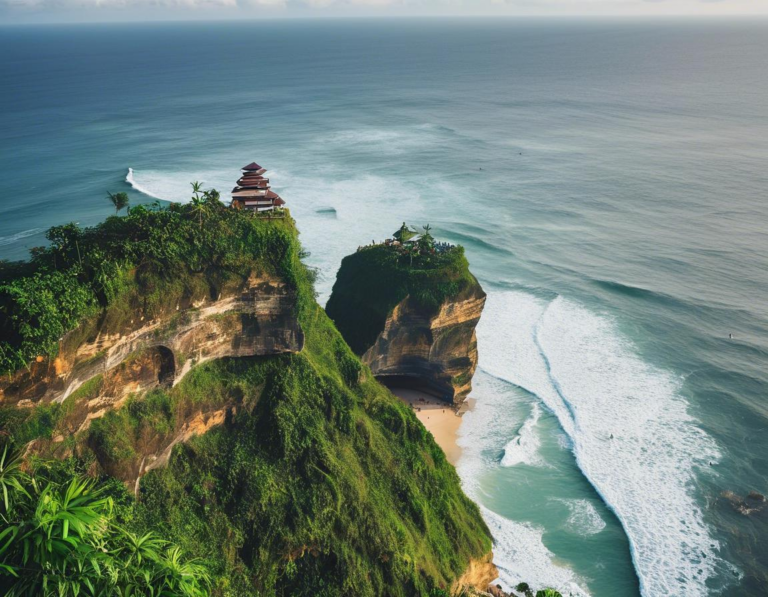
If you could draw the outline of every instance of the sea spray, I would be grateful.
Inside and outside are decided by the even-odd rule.
[[[632,345],[617,332],[614,322],[561,297],[549,302],[525,292],[490,293],[478,333],[482,369],[533,392],[554,412],[571,441],[578,465],[621,522],[629,538],[643,595],[707,595],[706,582],[719,567],[718,545],[703,519],[703,513],[692,491],[696,471],[719,456],[715,442],[696,425],[672,375],[642,362]]]

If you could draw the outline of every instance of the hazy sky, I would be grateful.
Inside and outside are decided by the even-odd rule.
[[[446,15],[534,15],[540,16],[589,15],[694,15],[698,16],[735,15],[768,15],[768,0],[0,0],[0,23],[78,21],[233,19],[269,17],[405,16]]]

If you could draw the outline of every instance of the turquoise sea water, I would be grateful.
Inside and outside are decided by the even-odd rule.
[[[740,514],[722,493],[768,492],[768,167],[768,21],[558,21],[467,20],[275,22],[224,24],[73,26],[0,28],[0,259],[22,259],[29,247],[43,243],[45,228],[68,220],[92,225],[111,213],[105,191],[128,191],[132,201],[186,200],[192,179],[228,192],[245,162],[261,162],[297,218],[313,265],[320,269],[319,297],[327,299],[341,257],[368,241],[389,236],[402,221],[432,225],[438,236],[465,246],[474,270],[490,295],[479,331],[480,368],[475,383],[476,408],[462,422],[460,472],[467,491],[480,503],[497,540],[495,554],[504,584],[526,581],[597,596],[761,596],[768,592],[768,511]]]

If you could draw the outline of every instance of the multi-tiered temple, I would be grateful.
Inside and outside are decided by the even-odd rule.
[[[264,177],[266,170],[254,162],[242,168],[241,178],[237,181],[237,185],[232,191],[232,207],[257,211],[267,211],[284,205],[285,201],[277,194],[270,189],[269,179]]]

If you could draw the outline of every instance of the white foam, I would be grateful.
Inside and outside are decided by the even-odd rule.
[[[317,177],[295,175],[286,171],[283,175],[272,177],[273,186],[286,200],[288,206],[300,225],[301,242],[311,253],[307,261],[309,265],[318,269],[320,274],[316,283],[319,303],[324,304],[329,297],[342,258],[354,252],[359,246],[390,237],[404,220],[415,223],[426,222],[420,190],[402,181],[397,193],[393,193],[391,182],[388,178],[368,174],[324,179],[320,190]],[[318,213],[319,209],[335,209],[335,218],[328,217],[328,213]]]
[[[195,181],[202,183],[204,189],[216,188],[222,195],[222,200],[229,201],[226,193],[234,184],[238,171],[205,171],[171,172],[152,170],[135,171],[129,167],[125,180],[134,190],[152,198],[181,203],[189,202],[192,196],[191,183]]]
[[[697,471],[719,457],[715,442],[698,427],[679,391],[677,380],[667,372],[650,366],[637,357],[635,348],[617,332],[614,322],[562,297],[550,302],[522,292],[490,293],[478,332],[481,368],[534,393],[554,412],[571,441],[578,465],[622,523],[629,538],[642,593],[648,597],[708,594],[706,582],[722,564],[717,557],[718,544],[703,520],[703,512],[692,493]]]
[[[339,146],[345,150],[351,149],[358,155],[362,152],[368,152],[386,155],[393,155],[406,153],[430,146],[439,141],[440,135],[445,132],[431,125],[416,125],[397,128],[382,129],[372,128],[361,128],[341,131],[328,135],[324,135],[317,143],[324,145]]]
[[[555,500],[567,506],[569,510],[569,516],[566,522],[566,528],[574,534],[587,536],[596,534],[600,532],[606,527],[606,523],[600,515],[596,507],[590,500],[584,499],[561,499],[555,498]]]
[[[504,450],[504,454],[501,460],[501,465],[505,467],[510,467],[522,464],[534,466],[541,466],[546,465],[538,454],[540,446],[540,442],[537,430],[537,424],[541,414],[541,410],[539,406],[534,403],[530,415],[523,424],[514,438],[507,443]]]
[[[33,228],[8,236],[0,237],[0,246],[5,246],[10,245],[18,241],[23,239],[37,234],[42,232],[43,228]]]
[[[510,416],[510,395],[499,387],[494,387],[503,383],[480,372],[474,380],[480,398],[474,408],[463,415],[457,441],[463,451],[457,466],[464,490],[468,496],[480,505],[480,510],[494,538],[494,562],[499,570],[501,584],[509,589],[524,581],[536,588],[551,587],[560,590],[563,595],[586,596],[585,583],[573,570],[557,560],[556,556],[543,544],[544,529],[539,526],[522,522],[512,521],[483,505],[487,500],[488,480],[498,474],[500,464],[497,455],[504,438],[513,433],[516,422]]]
[[[574,572],[566,567],[554,564],[554,554],[547,549],[542,540],[543,530],[530,524],[511,521],[486,508],[481,506],[481,512],[494,538],[494,563],[497,567],[500,575],[498,581],[507,591],[524,581],[538,590],[545,587],[556,589],[564,595],[575,597],[584,597],[588,595],[581,586]]]

